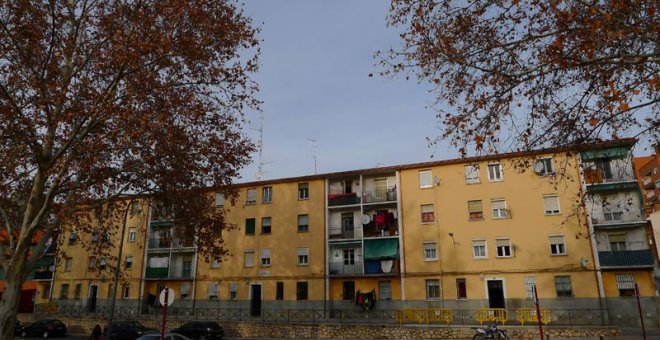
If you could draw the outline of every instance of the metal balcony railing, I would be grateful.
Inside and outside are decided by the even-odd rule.
[[[338,261],[336,262],[330,262],[329,267],[330,275],[340,276],[343,275],[363,275],[363,261],[356,261],[352,264],[346,264],[342,261]]]
[[[193,275],[192,270],[174,270],[170,271],[170,268],[166,267],[160,268],[147,267],[145,273],[145,278],[150,279],[192,279]]]
[[[594,226],[600,226],[615,225],[635,223],[644,223],[645,220],[641,212],[642,211],[637,211],[637,207],[632,206],[630,211],[609,212],[598,214],[592,216],[592,222]]]
[[[379,190],[375,191],[367,191],[363,192],[362,199],[363,203],[369,203],[390,202],[395,202],[397,199],[397,195],[396,191],[384,190]]]
[[[643,250],[636,250],[614,251],[599,251],[599,259],[602,267],[626,267],[637,266],[652,267],[654,264],[654,258],[651,250],[647,249]]]

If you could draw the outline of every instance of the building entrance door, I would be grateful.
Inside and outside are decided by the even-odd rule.
[[[262,303],[261,298],[261,288],[262,288],[260,284],[254,284],[252,285],[251,286],[251,316],[260,316],[261,314],[261,307]]]
[[[504,289],[503,280],[487,280],[487,284],[489,303],[489,308],[505,308]]]
[[[88,307],[90,312],[95,312],[96,310],[97,299],[98,289],[98,285],[92,284],[89,288],[88,303]]]

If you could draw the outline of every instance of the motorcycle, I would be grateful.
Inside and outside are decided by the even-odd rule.
[[[487,325],[483,327],[475,328],[476,333],[472,339],[475,340],[493,339],[502,340],[508,340],[509,338],[505,329],[498,329],[496,324],[494,322],[493,324]]]

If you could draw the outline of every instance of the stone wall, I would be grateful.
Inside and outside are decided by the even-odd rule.
[[[229,337],[312,339],[334,338],[339,339],[370,339],[374,338],[387,339],[446,339],[471,338],[475,331],[469,327],[434,325],[372,325],[338,324],[289,324],[246,322],[220,322],[225,330],[225,335]],[[544,328],[545,334],[555,337],[612,336],[620,335],[619,329],[615,327],[574,327],[548,326]],[[70,334],[90,334],[96,324],[104,324],[105,320],[90,318],[82,318],[62,317],[61,319],[68,327]],[[538,328],[534,326],[515,326],[503,325],[511,338],[538,338]],[[160,325],[160,318],[139,319],[145,326],[158,329]],[[186,321],[180,320],[168,320],[167,329],[176,328]],[[34,315],[19,315],[19,320],[25,324],[33,321]]]

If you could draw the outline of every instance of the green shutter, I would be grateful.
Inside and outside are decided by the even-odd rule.
[[[591,150],[582,152],[581,155],[582,161],[593,161],[598,159],[609,158],[622,158],[626,157],[631,147],[617,147],[615,148],[601,149],[595,150]]]
[[[251,219],[246,219],[246,227],[245,231],[246,235],[254,235],[255,233],[255,229],[256,223],[254,218],[249,218]]]
[[[364,248],[365,246],[364,256],[365,260],[377,260],[396,259],[398,256],[398,239],[393,238],[391,239],[372,239],[364,241]]]

